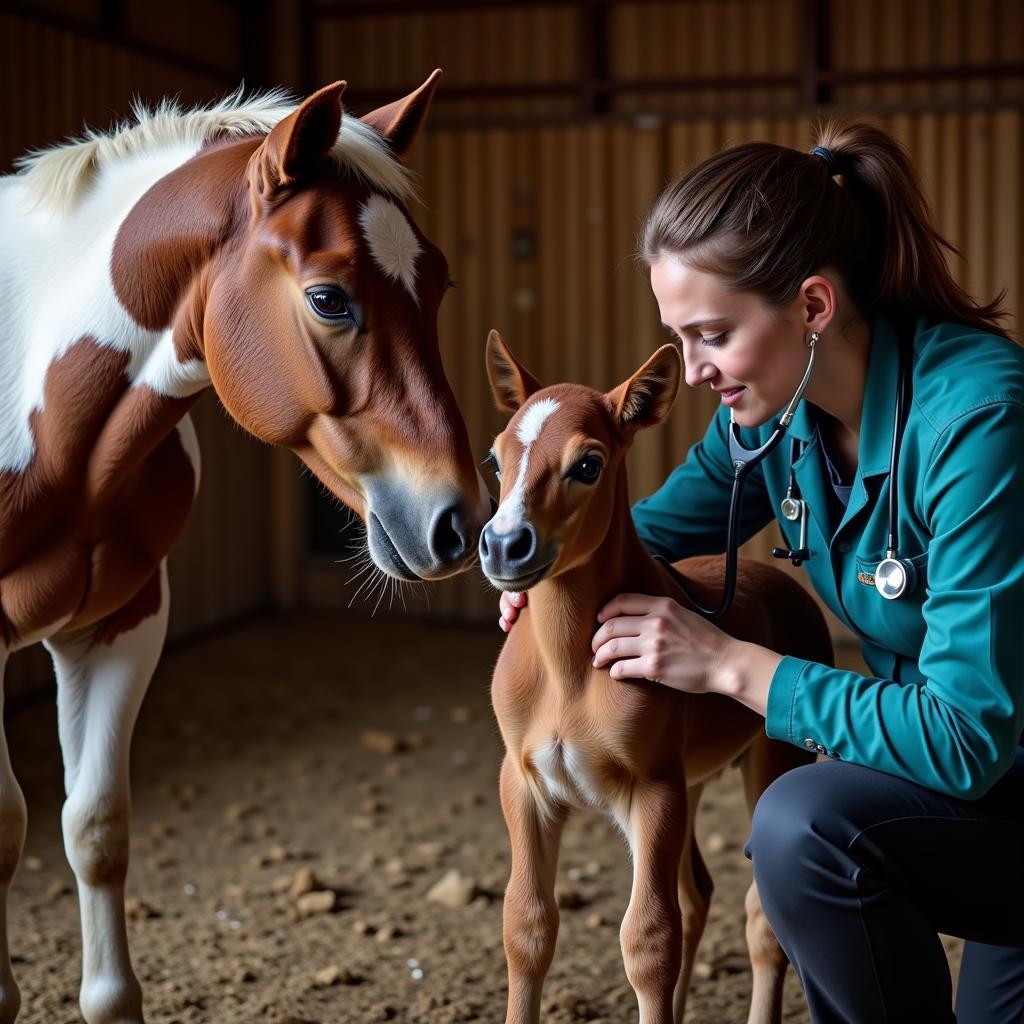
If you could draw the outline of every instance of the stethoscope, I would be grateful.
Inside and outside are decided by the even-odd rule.
[[[663,558],[658,558],[674,578],[696,611],[710,619],[719,618],[730,606],[735,592],[738,541],[737,537],[744,483],[747,477],[779,444],[788,428],[811,377],[819,334],[813,331],[808,337],[810,353],[806,370],[794,395],[766,441],[757,449],[748,449],[742,442],[734,416],[730,413],[729,453],[734,473],[727,532],[725,581],[722,598],[716,609],[707,608],[694,598],[682,576]],[[896,477],[902,436],[910,401],[909,361],[900,346],[899,367],[893,437],[889,471],[888,524],[886,555],[875,568],[874,585],[884,599],[893,600],[912,590],[917,581],[913,564],[898,555],[898,514]],[[784,519],[799,523],[798,548],[773,548],[774,557],[789,558],[798,567],[813,554],[807,549],[807,506],[797,486],[793,465],[804,449],[797,438],[792,440],[789,483],[779,508]]]

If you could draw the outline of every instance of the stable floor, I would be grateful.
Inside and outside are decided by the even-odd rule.
[[[133,750],[133,853],[128,885],[129,935],[150,1024],[325,1024],[385,1021],[431,1024],[504,1020],[505,973],[499,916],[510,861],[496,788],[502,746],[488,703],[489,674],[502,640],[497,628],[448,627],[389,620],[321,616],[256,620],[165,655],[143,708]],[[76,898],[60,840],[61,771],[52,701],[19,710],[6,723],[14,765],[29,802],[29,838],[10,899],[11,946],[27,1024],[76,1023],[80,952]],[[626,848],[617,832],[598,814],[576,814],[566,832],[560,868],[562,919],[558,948],[544,996],[545,1022],[636,1022],[638,1013],[621,964],[616,930],[628,900],[630,877]],[[743,940],[743,899],[751,871],[740,850],[748,825],[738,772],[728,772],[706,790],[697,832],[717,889],[699,956],[686,1021],[715,1024],[745,1020],[751,978]],[[800,986],[790,972],[783,1018],[792,1024],[808,1021]],[[452,869],[461,875],[448,905],[427,898],[428,891]]]

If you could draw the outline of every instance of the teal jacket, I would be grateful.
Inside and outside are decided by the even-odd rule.
[[[848,506],[839,523],[829,521],[829,479],[807,402],[800,405],[788,433],[809,443],[795,465],[795,478],[809,507],[807,572],[811,584],[828,607],[858,636],[871,677],[785,656],[771,680],[766,713],[767,735],[912,780],[937,791],[969,799],[980,797],[1008,768],[1024,729],[1024,351],[1009,340],[952,323],[917,323],[913,345],[913,397],[898,463],[899,555],[912,561],[918,574],[917,589],[897,600],[884,600],[873,587],[873,572],[887,544],[890,455],[899,361],[896,339],[891,323],[879,317],[874,323],[859,442],[858,467]],[[651,552],[672,559],[723,551],[733,475],[727,451],[728,410],[721,408],[702,439],[656,493],[636,504],[632,513],[642,539]],[[790,442],[786,437],[745,483],[740,540],[745,540],[776,518],[790,473]],[[764,442],[773,424],[741,431],[748,448]],[[797,523],[778,521],[789,547],[798,546]]]

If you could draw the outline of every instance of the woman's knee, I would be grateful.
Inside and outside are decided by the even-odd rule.
[[[806,873],[820,874],[822,868],[837,870],[846,858],[851,828],[842,794],[846,787],[849,766],[830,762],[822,762],[793,769],[773,781],[760,797],[754,810],[750,836],[744,850],[753,863],[755,877],[762,892],[780,887],[790,890],[799,888],[791,883]]]

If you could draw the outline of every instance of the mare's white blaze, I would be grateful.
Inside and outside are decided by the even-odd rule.
[[[532,762],[542,777],[551,796],[558,801],[572,806],[606,808],[608,803],[607,799],[602,793],[593,766],[582,749],[557,738],[535,747],[531,755]]]
[[[395,203],[379,194],[374,194],[364,204],[359,215],[359,222],[374,259],[382,271],[392,279],[400,281],[414,299],[419,300],[415,289],[416,273],[416,262],[422,248],[406,216]]]
[[[544,398],[537,401],[526,409],[517,427],[516,436],[524,446],[520,462],[519,473],[514,486],[501,504],[492,520],[494,527],[500,532],[506,532],[523,522],[525,514],[524,496],[531,449],[533,444],[538,437],[544,424],[559,408],[559,402],[550,398]]]

